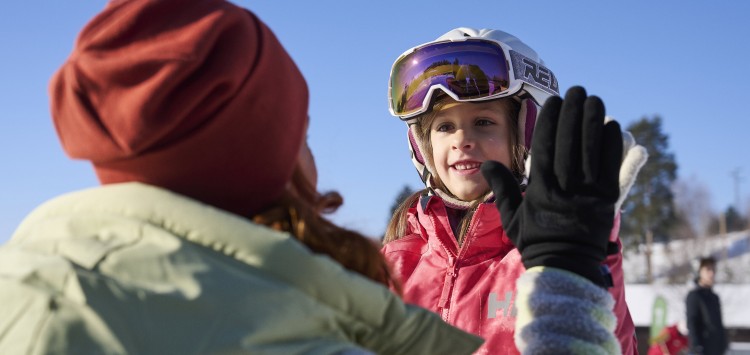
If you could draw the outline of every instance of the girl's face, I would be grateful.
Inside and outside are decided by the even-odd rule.
[[[449,102],[437,113],[430,127],[430,138],[434,163],[437,175],[449,191],[458,198],[464,201],[474,201],[489,191],[489,186],[479,170],[480,164],[487,160],[499,161],[507,167],[511,167],[511,151],[508,110],[506,105],[499,100],[474,103]]]

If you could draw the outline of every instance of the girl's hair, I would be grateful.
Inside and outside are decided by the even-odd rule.
[[[337,226],[321,215],[334,212],[343,202],[341,195],[336,192],[319,193],[304,175],[298,163],[295,169],[291,182],[293,191],[287,190],[277,201],[274,205],[253,217],[253,221],[279,231],[287,232],[316,253],[327,255],[346,268],[393,289],[400,295],[401,291],[400,283],[394,278],[387,262],[380,252],[378,243],[354,231]]]
[[[502,98],[497,100],[504,104],[507,110],[508,127],[510,132],[509,137],[509,143],[511,151],[511,170],[520,181],[523,176],[524,168],[524,161],[527,155],[527,151],[524,145],[518,138],[518,116],[520,109],[520,102],[514,98]],[[432,109],[417,118],[417,127],[415,131],[423,145],[422,155],[434,168],[431,139],[431,127],[437,115],[449,101],[447,96],[440,95],[432,105]],[[406,234],[408,210],[413,207],[421,195],[425,194],[428,190],[424,189],[415,193],[401,203],[394,213],[386,229],[384,240],[384,244],[402,237]],[[461,219],[458,226],[456,235],[459,245],[462,243],[474,213],[482,200],[475,200]],[[455,197],[447,188],[435,172],[431,176],[436,188]]]

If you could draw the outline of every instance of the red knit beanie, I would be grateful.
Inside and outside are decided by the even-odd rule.
[[[291,177],[305,133],[307,120],[308,92],[305,80],[292,60],[268,27],[249,11],[222,0],[114,0],[83,29],[69,58],[53,77],[50,86],[52,116],[64,149],[71,158],[91,160],[102,184],[136,181],[159,186],[241,215],[250,216],[262,210],[280,196]]]

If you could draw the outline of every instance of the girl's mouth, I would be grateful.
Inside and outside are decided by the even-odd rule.
[[[472,161],[460,161],[450,166],[452,170],[461,175],[470,175],[479,172],[479,168],[481,164],[480,162]]]

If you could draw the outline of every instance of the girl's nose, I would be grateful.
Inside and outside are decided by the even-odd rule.
[[[458,129],[454,135],[454,139],[452,148],[458,150],[465,150],[474,148],[475,143],[474,139],[470,132],[462,129]]]

